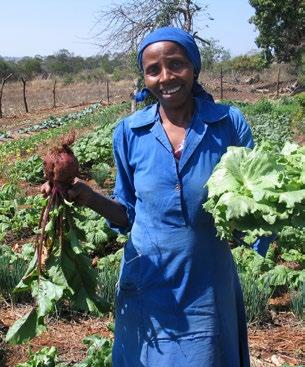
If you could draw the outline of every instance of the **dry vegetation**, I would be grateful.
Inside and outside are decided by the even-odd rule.
[[[67,107],[83,105],[103,100],[107,102],[107,92],[106,83],[88,83],[84,82],[65,84],[62,80],[56,84],[56,107]],[[40,110],[51,109],[53,105],[53,80],[43,79],[45,80],[35,80],[27,82],[27,100],[30,113],[36,112]],[[3,114],[5,118],[14,116],[25,113],[22,94],[22,82],[12,82],[6,84],[3,95],[2,106],[3,104]],[[133,89],[132,81],[123,81],[113,82],[109,81],[109,98],[112,103],[116,103],[128,99]]]
[[[260,73],[240,73],[236,72],[224,73],[223,80],[223,98],[228,99],[246,101],[256,101],[264,96],[269,97],[274,97],[276,93],[279,65],[274,65],[269,69]],[[105,82],[80,82],[67,84],[64,80],[58,80],[56,87],[56,108],[63,108],[80,106],[99,101],[107,101],[107,87]],[[53,95],[52,93],[54,80],[50,79],[45,79],[41,80],[35,80],[27,82],[27,100],[30,114],[40,111],[49,110],[53,108]],[[22,82],[8,82],[5,87],[3,95],[2,106],[4,118],[14,117],[25,114],[22,93]],[[110,81],[109,82],[109,102],[114,103],[128,100],[134,88],[132,80]],[[200,77],[200,81],[210,93],[212,93],[215,99],[220,99],[221,95],[221,89],[220,72],[202,71]],[[280,93],[289,93],[289,88],[296,79],[289,69],[289,65],[280,65]],[[5,123],[3,118],[0,123]]]

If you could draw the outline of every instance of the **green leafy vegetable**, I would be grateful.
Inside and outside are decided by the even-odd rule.
[[[245,234],[244,241],[249,244],[253,243],[259,236],[267,236],[273,233],[278,233],[286,226],[305,228],[305,148],[290,144],[286,145],[280,153],[273,145],[265,143],[251,150],[243,147],[229,147],[228,152],[224,154],[207,183],[209,193],[208,200],[203,206],[205,210],[213,215],[218,234],[222,238],[232,240],[234,229]]]

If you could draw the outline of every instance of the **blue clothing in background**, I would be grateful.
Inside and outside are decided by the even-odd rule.
[[[212,217],[203,211],[202,204],[207,198],[207,191],[204,187],[214,168],[229,145],[253,147],[251,131],[238,109],[196,98],[196,108],[186,136],[184,149],[179,162],[175,160],[170,143],[160,120],[157,104],[136,112],[119,123],[114,134],[114,149],[117,171],[114,198],[127,208],[130,229],[111,226],[122,233],[130,230],[130,237],[125,246],[116,296],[115,341],[113,351],[113,367],[250,367],[247,339],[247,330],[241,289],[229,245],[217,237]]]

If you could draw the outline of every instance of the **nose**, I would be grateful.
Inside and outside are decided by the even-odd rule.
[[[170,70],[170,69],[165,66],[163,66],[160,73],[160,82],[165,82],[171,79],[172,79],[172,74]]]

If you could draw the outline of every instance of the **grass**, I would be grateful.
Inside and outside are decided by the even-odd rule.
[[[2,257],[0,260],[0,295],[6,300],[14,302],[19,302],[24,300],[28,298],[28,295],[22,295],[14,294],[13,291],[16,286],[19,282],[25,273],[27,267],[27,263],[22,259],[18,259],[11,263],[10,263],[6,257]]]
[[[254,277],[249,274],[243,273],[239,275],[243,292],[244,301],[246,313],[247,320],[248,324],[257,324],[261,323],[264,319],[266,314],[269,300],[271,298],[272,292],[271,288],[267,286],[261,287]]]
[[[305,283],[303,283],[299,288],[299,289],[291,291],[291,308],[294,315],[300,320],[304,320],[305,318]]]

